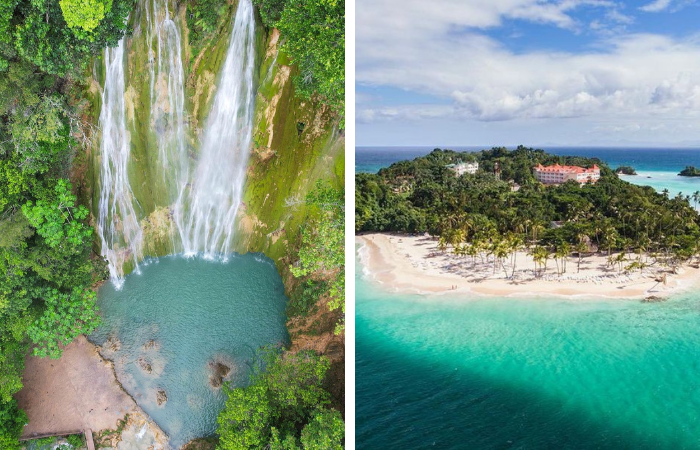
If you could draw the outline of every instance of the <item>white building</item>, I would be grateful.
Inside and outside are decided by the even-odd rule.
[[[468,163],[461,162],[457,164],[451,164],[445,167],[455,172],[456,176],[460,176],[464,174],[475,174],[478,170],[479,166],[478,162]]]
[[[544,184],[550,185],[555,184],[561,184],[567,181],[572,180],[582,184],[597,182],[600,177],[600,170],[596,164],[589,168],[585,168],[577,166],[563,166],[558,164],[547,166],[543,166],[540,164],[534,168],[534,175],[537,180]]]

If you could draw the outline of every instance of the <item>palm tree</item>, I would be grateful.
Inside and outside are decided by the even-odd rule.
[[[578,256],[577,273],[580,273],[580,266],[582,259],[583,253],[587,251],[588,251],[588,245],[582,240],[580,240],[578,244],[576,246],[576,251],[578,254]]]
[[[557,264],[557,271],[559,275],[560,275],[566,272],[566,258],[570,252],[570,246],[568,242],[564,242],[557,245],[555,249],[555,261]],[[559,260],[561,260],[561,272],[559,269]]]
[[[627,259],[626,255],[624,251],[622,251],[614,258],[614,262],[618,264],[618,273],[622,271],[622,266],[623,264]]]
[[[508,240],[509,245],[509,249],[511,253],[511,259],[512,269],[511,278],[513,277],[516,270],[516,265],[517,253],[523,245],[523,241],[521,237],[515,234],[511,234]]]
[[[694,202],[694,206],[696,210],[698,202],[700,202],[700,191],[696,191],[692,194],[692,198]]]
[[[535,263],[540,267],[544,266],[544,272],[546,272],[546,263],[549,256],[549,251],[545,247],[537,245],[533,248],[531,252],[531,256],[532,256]]]

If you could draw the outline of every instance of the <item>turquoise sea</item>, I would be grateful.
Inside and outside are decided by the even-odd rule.
[[[356,275],[356,440],[358,449],[410,449],[415,448],[498,449],[700,449],[700,302],[697,295],[686,295],[663,303],[649,304],[628,300],[607,300],[593,301],[544,298],[433,297],[387,294],[360,275]]]
[[[693,292],[678,295],[663,303],[645,304],[637,300],[491,297],[402,295],[387,292],[364,275],[358,259],[356,278],[356,440],[358,449],[402,449],[425,448],[458,449],[700,449],[700,294]],[[664,156],[658,149],[644,157],[659,164],[636,162],[637,171],[658,173],[677,169],[659,163]],[[700,152],[684,150],[686,159],[700,162]],[[657,188],[673,190],[672,186],[660,182]],[[611,165],[630,162],[622,159]]]

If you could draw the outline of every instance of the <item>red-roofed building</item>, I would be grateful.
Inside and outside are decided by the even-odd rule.
[[[561,184],[567,181],[572,180],[582,184],[597,182],[600,177],[600,170],[598,166],[594,165],[590,168],[585,168],[577,166],[565,166],[557,164],[546,166],[539,165],[534,168],[534,175],[537,180],[546,185]]]

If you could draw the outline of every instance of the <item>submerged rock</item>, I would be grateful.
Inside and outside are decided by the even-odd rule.
[[[149,341],[145,343],[143,347],[145,351],[146,350],[158,350],[160,346],[159,345],[155,340],[149,340]]]
[[[230,367],[218,361],[213,361],[209,363],[210,370],[212,370],[212,374],[210,376],[210,385],[214,388],[219,388],[222,386],[224,379],[230,375],[231,371]]]
[[[139,366],[147,373],[150,374],[152,373],[152,367],[150,363],[143,358],[140,358],[138,361]]]
[[[156,401],[159,406],[167,402],[167,395],[164,389],[160,388],[157,390],[156,397]]]
[[[102,348],[111,352],[116,352],[120,350],[121,348],[121,343],[119,339],[114,336],[110,336],[107,340],[103,345]]]
[[[641,303],[655,303],[662,302],[666,300],[666,298],[652,295],[652,296],[647,297],[641,301],[643,302]]]

